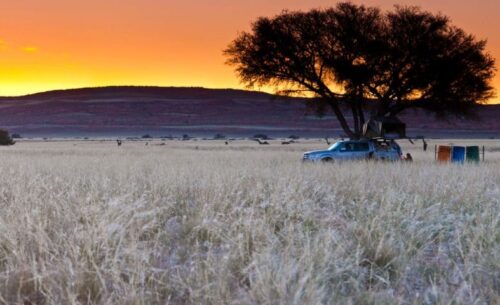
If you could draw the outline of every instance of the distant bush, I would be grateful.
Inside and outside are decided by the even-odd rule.
[[[14,139],[20,139],[23,137],[19,134],[17,133],[13,133],[15,134],[12,134],[11,138]]]
[[[215,140],[220,139],[218,140],[223,139],[227,139],[225,138],[227,137],[222,134],[218,133],[214,135],[214,139],[217,139]]]
[[[266,140],[271,139],[265,134],[256,134],[252,137],[255,138]]]
[[[300,138],[299,136],[295,135],[291,135],[287,138],[291,139],[296,140]]]
[[[192,138],[188,135],[188,134],[184,134],[182,137],[182,140],[188,140]]]
[[[12,138],[9,134],[8,131],[4,130],[0,130],[0,145],[14,145],[15,143]]]
[[[152,136],[148,134],[146,134],[141,137],[144,139],[148,139],[152,138]]]

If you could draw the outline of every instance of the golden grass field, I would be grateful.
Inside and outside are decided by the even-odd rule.
[[[486,144],[486,162],[479,164],[439,165],[434,162],[434,144],[451,141],[429,141],[428,152],[422,151],[420,142],[413,146],[403,141],[403,149],[414,155],[414,163],[357,162],[334,164],[305,164],[301,162],[302,151],[328,147],[322,140],[301,140],[295,144],[283,146],[276,140],[266,147],[250,141],[236,141],[224,146],[224,141],[184,141],[148,142],[125,142],[120,148],[112,141],[20,142],[13,146],[0,148],[0,304],[274,304],[500,304],[500,141],[452,140],[457,144]]]

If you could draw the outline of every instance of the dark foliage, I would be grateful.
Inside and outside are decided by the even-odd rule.
[[[268,135],[264,134],[257,134],[253,135],[253,138],[256,139],[268,140],[271,138]]]
[[[222,139],[226,139],[226,136],[222,134],[218,133],[216,134],[215,134],[213,139],[219,140]]]
[[[8,131],[0,129],[0,145],[14,145],[15,143],[9,134]]]
[[[494,95],[490,83],[495,71],[494,60],[485,50],[486,42],[475,37],[452,25],[447,17],[426,12],[414,7],[396,7],[393,11],[383,12],[378,9],[350,3],[341,3],[333,8],[306,12],[284,12],[272,18],[263,17],[254,22],[251,32],[242,32],[225,51],[229,64],[234,65],[241,80],[249,86],[271,85],[284,94],[312,94],[319,98],[314,100],[315,108],[321,113],[329,109],[333,111],[345,132],[351,137],[361,137],[366,112],[371,117],[393,116],[408,108],[422,108],[443,116],[451,114],[463,116],[470,114],[472,105],[484,102]],[[352,123],[346,119],[346,108],[352,115]]]

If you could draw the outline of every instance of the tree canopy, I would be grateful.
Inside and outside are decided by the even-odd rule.
[[[443,116],[451,114],[468,115],[473,105],[487,101],[494,93],[490,83],[495,71],[494,59],[485,51],[486,41],[477,39],[451,23],[449,17],[424,11],[417,7],[396,7],[391,11],[383,12],[379,9],[345,2],[328,9],[294,12],[285,11],[274,17],[262,17],[253,23],[251,32],[241,32],[225,51],[229,64],[234,65],[241,80],[248,86],[273,86],[280,92],[289,94],[308,93],[317,97],[315,105],[319,113],[331,109],[349,137],[361,137],[366,114],[371,118],[393,116],[409,108],[422,108]],[[346,119],[349,111],[352,115],[352,120]]]

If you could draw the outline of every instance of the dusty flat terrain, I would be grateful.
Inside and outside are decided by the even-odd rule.
[[[274,138],[267,141],[270,145],[259,145],[256,141],[243,138],[235,138],[215,140],[205,140],[201,138],[195,138],[185,141],[177,139],[136,139],[130,140],[124,139],[122,147],[117,147],[115,138],[98,138],[85,140],[68,138],[52,138],[46,139],[36,138],[34,139],[18,139],[15,146],[2,148],[7,151],[17,151],[22,148],[38,150],[44,148],[52,150],[62,149],[63,151],[69,149],[76,152],[98,151],[110,153],[125,152],[139,150],[143,152],[168,152],[180,150],[208,151],[227,152],[225,151],[262,152],[275,153],[276,157],[281,153],[290,160],[294,158],[301,159],[303,151],[327,149],[329,146],[323,138],[298,138],[294,143],[283,146],[282,142],[291,140],[287,138]],[[500,159],[500,139],[425,139],[428,145],[427,151],[423,151],[423,141],[414,139],[414,145],[407,140],[398,140],[397,142],[402,148],[404,153],[409,152],[414,156],[416,162],[423,162],[433,165],[435,156],[435,146],[442,145],[451,145],[464,146],[477,145],[485,148],[485,160],[495,162]],[[330,145],[341,138],[328,138]]]
[[[300,140],[297,144],[285,146],[276,141],[265,147],[250,141],[237,141],[225,145],[223,141],[166,141],[126,142],[119,148],[111,141],[20,142],[13,147],[0,147],[0,303],[9,304],[400,304],[498,304],[500,287],[499,245],[500,195],[500,143],[496,141],[473,142],[487,147],[486,162],[476,165],[438,165],[433,161],[432,140],[426,153],[405,141],[404,146],[416,157],[413,163],[360,162],[336,164],[302,164],[301,151],[326,147],[321,140]],[[470,144],[465,140],[452,140],[457,144]]]

